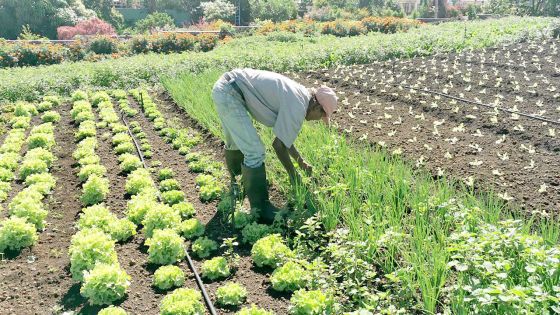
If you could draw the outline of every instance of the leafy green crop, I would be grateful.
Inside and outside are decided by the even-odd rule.
[[[109,192],[109,183],[108,179],[100,177],[94,174],[87,179],[87,180],[82,187],[82,195],[80,199],[85,206],[93,205],[99,203],[104,200]]]
[[[116,241],[123,241],[131,237],[136,234],[136,225],[127,219],[126,218],[120,219],[114,214],[109,211],[109,209],[101,205],[96,205],[83,209],[77,224],[77,226],[80,230],[90,228],[98,228],[112,237]]]
[[[125,186],[125,188],[128,194],[133,195],[139,194],[143,190],[147,188],[155,188],[155,184],[153,180],[149,171],[143,168],[141,168],[134,171],[127,176],[127,180]]]
[[[89,164],[82,167],[81,167],[79,172],[78,174],[78,178],[83,182],[88,180],[91,175],[95,175],[99,177],[105,177],[107,170],[104,165],[96,164]]]
[[[201,273],[203,277],[212,280],[216,280],[222,278],[228,277],[231,273],[231,271],[226,258],[224,257],[215,257],[211,259],[204,261],[201,267]]]
[[[303,266],[296,262],[292,261],[289,261],[283,265],[275,270],[272,274],[270,278],[271,283],[274,290],[281,291],[295,291],[304,288],[307,282],[308,274]]]
[[[142,167],[142,163],[140,159],[135,155],[129,153],[125,153],[121,155],[120,155],[118,159],[120,163],[119,165],[121,169],[124,173],[129,173],[137,169]]]
[[[179,190],[172,190],[170,191],[166,191],[161,194],[163,202],[169,205],[174,205],[184,201],[185,199],[185,193]]]
[[[334,300],[329,295],[324,293],[319,290],[306,291],[302,289],[295,292],[290,300],[292,306],[290,310],[291,314],[298,315],[316,315],[333,314],[335,313],[334,304]]]
[[[34,225],[27,222],[24,218],[12,217],[1,221],[0,222],[0,252],[4,252],[6,249],[13,250],[20,250],[27,247],[32,246],[37,242],[38,238],[36,229]]]
[[[136,195],[133,195],[131,199],[127,204],[126,215],[128,219],[137,224],[142,223],[146,214],[150,209],[159,207],[160,205],[156,200],[156,195],[148,192],[147,192]]]
[[[191,218],[191,219],[184,220],[181,225],[181,232],[184,237],[188,239],[192,239],[203,235],[205,231],[205,226],[201,223],[199,219],[195,218]]]
[[[72,238],[69,250],[70,262],[71,264],[70,269],[73,279],[80,281],[83,279],[83,272],[92,269],[98,263],[111,264],[118,264],[117,255],[114,248],[115,242],[108,235],[97,229],[85,229],[75,234]]]
[[[236,313],[236,315],[274,315],[274,313],[270,311],[265,311],[267,310],[258,307],[254,304],[252,304],[251,307],[246,307],[242,308],[239,312]]]
[[[80,290],[81,295],[88,299],[90,304],[95,305],[107,305],[124,298],[130,284],[130,276],[117,264],[105,264],[101,263],[96,265],[91,271],[84,272],[84,279],[83,284]]]
[[[160,267],[156,270],[154,274],[153,285],[154,286],[162,290],[167,290],[174,287],[180,287],[184,284],[185,280],[185,275],[183,271],[179,267],[170,265],[171,266],[164,266]]]
[[[161,302],[160,307],[160,315],[205,315],[205,308],[202,302],[202,298],[201,294],[197,291],[193,289],[181,288],[175,290],[171,293],[165,296]]]
[[[163,265],[168,264],[172,264],[183,259],[185,256],[185,252],[184,239],[173,230],[169,229],[164,229],[162,230],[155,230],[152,237],[147,239],[145,243],[148,247],[148,260],[150,263]]]
[[[55,111],[46,111],[41,117],[42,121],[44,122],[48,122],[55,123],[59,121],[61,117],[59,113]]]
[[[293,257],[294,253],[289,249],[280,235],[281,234],[272,234],[258,240],[253,246],[251,252],[254,263],[259,267],[268,266],[266,267],[276,268],[280,264],[284,262],[288,258]]]
[[[180,214],[181,218],[185,219],[193,217],[196,213],[196,211],[191,203],[187,201],[183,201],[172,205],[172,209],[176,211]]]
[[[220,287],[216,291],[216,295],[217,301],[220,305],[227,306],[237,306],[243,304],[247,297],[247,291],[245,287],[238,283],[232,282],[227,282],[226,284]]]
[[[179,214],[169,206],[158,203],[156,206],[149,208],[142,221],[144,228],[143,230],[147,237],[150,238],[156,229],[171,229],[175,231],[179,231],[180,226],[181,222],[181,218]]]
[[[200,258],[205,258],[209,256],[214,251],[218,248],[218,247],[217,243],[213,240],[212,240],[207,237],[201,237],[199,238],[193,242],[192,246],[192,250],[194,254],[195,254]]]
[[[160,184],[160,191],[164,192],[176,190],[180,190],[180,186],[178,181],[176,179],[170,178],[171,179],[166,179],[161,181]]]
[[[127,315],[127,312],[123,309],[119,307],[113,306],[109,306],[99,311],[98,315]]]
[[[253,244],[262,238],[272,233],[272,229],[269,225],[261,224],[255,222],[251,222],[253,223],[248,224],[243,228],[242,233],[242,237],[243,242],[249,244]]]

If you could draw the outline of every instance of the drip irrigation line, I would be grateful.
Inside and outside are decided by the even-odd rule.
[[[560,125],[560,121],[557,121],[539,116],[518,112],[505,108],[498,106],[483,103],[469,100],[464,98],[458,97],[448,94],[436,91],[430,90],[426,88],[417,88],[410,86],[397,83],[391,83],[389,84],[398,87],[420,91],[429,93],[460,101],[466,103],[477,105],[485,107],[499,110],[513,114],[515,114],[529,118],[553,124]]]
[[[207,308],[211,315],[217,315],[215,308],[208,294],[200,276],[194,265],[192,259],[189,254],[187,249],[184,250],[187,259],[187,263],[190,269],[193,273],[195,277],[197,285],[202,293]],[[144,158],[139,145],[134,136],[125,117],[124,113],[121,114],[121,119],[127,128],[128,132],[132,139],[136,149],[138,155],[145,169],[148,169],[147,165]],[[158,191],[158,197],[161,202],[161,196]]]

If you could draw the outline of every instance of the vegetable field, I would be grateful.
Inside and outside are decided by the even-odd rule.
[[[2,314],[164,314],[318,315],[417,314],[553,314],[560,313],[560,178],[560,62],[556,19],[514,18],[427,26],[404,33],[360,36],[338,39],[329,36],[282,42],[270,37],[236,38],[208,53],[163,56],[153,54],[93,63],[72,63],[46,67],[0,70],[0,141],[0,309]],[[269,151],[266,159],[272,201],[287,215],[270,226],[257,223],[246,202],[236,200],[223,159],[223,135],[211,96],[211,87],[226,69],[247,66],[279,71],[309,87],[325,83],[335,88],[341,105],[332,126],[306,121],[295,144],[314,170],[311,176],[302,173],[302,185],[292,186],[270,147],[274,136],[269,129],[257,128]]]

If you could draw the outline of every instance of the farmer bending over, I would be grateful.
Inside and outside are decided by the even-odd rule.
[[[290,158],[295,159],[303,170],[310,174],[313,169],[301,156],[295,147],[294,142],[302,126],[304,120],[322,120],[328,125],[330,121],[330,117],[337,108],[337,97],[333,90],[324,86],[317,89],[308,89],[302,85],[282,75],[266,71],[250,69],[235,69],[222,75],[213,87],[212,96],[225,134],[225,156],[227,166],[233,181],[237,175],[242,174],[243,184],[252,209],[257,209],[261,222],[272,223],[278,209],[270,203],[269,199],[264,161],[265,157],[265,148],[253,124],[251,117],[266,126],[271,127],[275,137],[273,147],[279,159],[293,182],[297,181],[299,177]]]

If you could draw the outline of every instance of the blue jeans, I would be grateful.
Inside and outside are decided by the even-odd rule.
[[[253,124],[253,122],[246,108],[244,99],[223,76],[215,83],[212,92],[212,97],[221,122],[225,138],[226,150],[240,150],[244,155],[244,165],[251,168],[256,168],[261,166],[265,159],[265,148]]]

